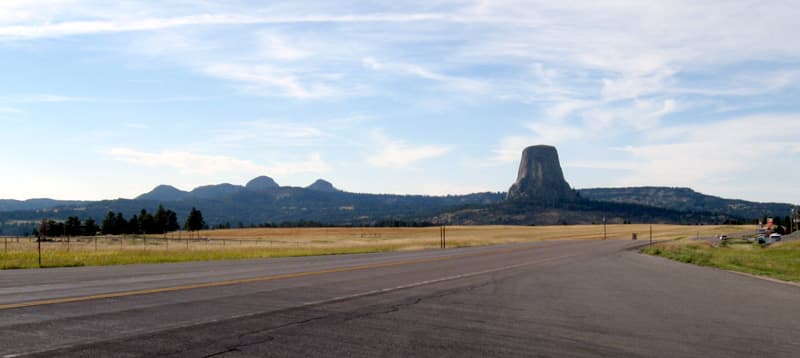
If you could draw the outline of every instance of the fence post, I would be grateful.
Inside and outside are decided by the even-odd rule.
[[[38,265],[40,269],[42,267],[41,252],[41,237],[40,237],[38,238],[37,239],[38,257]]]
[[[97,237],[95,234],[94,239],[94,251],[97,252]]]

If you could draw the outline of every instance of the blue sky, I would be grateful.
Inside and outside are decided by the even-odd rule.
[[[452,194],[507,190],[514,180],[521,150],[531,144],[550,144],[558,147],[567,180],[576,188],[654,185],[690,187],[708,194],[759,201],[800,202],[800,100],[799,7],[789,1],[430,1],[129,1],[113,5],[106,1],[54,0],[3,0],[0,4],[0,198],[100,199],[135,196],[165,182],[187,190],[199,185],[227,182],[241,184],[258,175],[269,175],[283,185],[305,186],[322,177],[344,190],[377,193]]]

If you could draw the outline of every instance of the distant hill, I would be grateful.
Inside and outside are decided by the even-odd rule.
[[[203,186],[196,188],[190,192],[189,191],[188,197],[191,198],[210,199],[221,198],[232,195],[236,193],[240,192],[246,188],[239,185],[224,183],[223,184]]]
[[[742,219],[731,215],[705,212],[680,211],[635,204],[594,201],[582,199],[552,205],[532,202],[506,201],[488,205],[463,208],[455,211],[440,214],[433,221],[439,223],[469,225],[501,224],[506,225],[555,225],[600,224],[605,220],[611,224],[638,223],[694,225],[699,224],[720,224],[741,222]]]
[[[784,216],[788,215],[792,206],[788,204],[778,203],[762,203],[716,197],[699,193],[689,188],[653,187],[630,187],[628,188],[606,188],[582,189],[578,191],[582,198],[597,201],[603,201],[619,203],[629,203],[680,211],[685,211],[719,213],[747,219],[751,219],[775,215]]]
[[[318,191],[327,192],[335,192],[340,191],[334,187],[331,183],[327,181],[322,179],[319,179],[313,183],[309,186],[308,185],[307,189]]]
[[[23,201],[6,199],[0,199],[0,212],[7,211],[37,210],[52,208],[63,206],[75,206],[84,204],[86,201],[71,201],[48,199],[31,199]]]
[[[267,176],[260,176],[253,179],[246,184],[245,188],[252,191],[266,191],[279,188],[279,184],[277,183],[271,178]]]
[[[189,196],[188,192],[180,190],[172,186],[168,185],[159,185],[151,191],[147,193],[141,195],[136,198],[138,200],[143,200],[162,201],[164,202],[181,200]]]

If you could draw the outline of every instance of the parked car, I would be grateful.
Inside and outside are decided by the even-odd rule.
[[[729,237],[725,234],[721,234],[719,237],[719,240],[722,241],[726,241],[728,238]]]
[[[770,242],[774,242],[781,241],[782,237],[783,236],[777,233],[774,233],[769,236]]]

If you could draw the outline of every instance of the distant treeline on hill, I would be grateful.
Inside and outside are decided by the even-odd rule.
[[[253,228],[309,228],[340,227],[346,228],[355,227],[431,227],[438,226],[438,224],[426,221],[382,220],[358,225],[348,224],[337,224],[325,223],[314,221],[298,220],[300,221],[286,221],[278,223],[274,223],[268,222],[255,225],[246,225],[242,223],[238,223],[235,227],[231,223],[227,223],[213,226],[212,229]]]
[[[120,212],[115,213],[110,210],[99,226],[91,216],[82,222],[79,217],[71,216],[62,222],[53,220],[44,220],[33,231],[33,236],[57,237],[68,236],[93,236],[99,233],[105,235],[128,235],[151,234],[162,234],[181,229],[176,213],[160,205],[153,215],[143,208],[139,214],[135,214],[128,219]],[[183,226],[185,230],[194,231],[208,228],[203,219],[201,211],[192,208]]]
[[[238,228],[310,228],[333,227],[433,227],[439,225],[428,221],[385,219],[367,223],[327,223],[311,220],[286,221],[278,222],[267,222],[259,224],[245,224],[240,222],[235,225],[228,222],[211,226],[205,223],[202,212],[194,208],[190,212],[183,226],[179,225],[177,214],[173,211],[159,205],[155,213],[151,213],[144,209],[128,218],[123,213],[110,211],[99,224],[91,217],[84,220],[76,216],[71,216],[62,221],[45,219],[44,223],[17,224],[16,230],[7,230],[6,235],[27,235],[51,237],[85,236],[104,235],[127,235],[162,234],[182,229],[190,231],[205,230],[210,229],[214,230]]]

